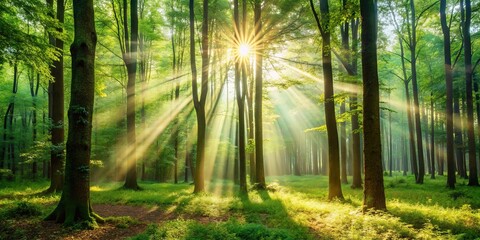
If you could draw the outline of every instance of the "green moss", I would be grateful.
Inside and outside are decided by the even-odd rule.
[[[120,217],[109,217],[105,218],[105,222],[114,224],[117,228],[129,228],[130,226],[139,224],[139,221],[129,216],[122,216]]]

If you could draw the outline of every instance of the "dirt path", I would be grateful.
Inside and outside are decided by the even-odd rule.
[[[126,228],[120,228],[111,223],[100,224],[99,227],[93,230],[76,230],[72,231],[64,228],[61,225],[51,221],[25,220],[17,220],[12,223],[14,231],[9,232],[6,239],[15,239],[19,236],[23,236],[27,239],[44,239],[48,240],[55,239],[82,240],[93,239],[91,240],[118,239],[123,239],[137,235],[143,232],[150,223],[159,223],[163,221],[170,220],[175,218],[174,214],[170,213],[157,207],[148,208],[139,206],[117,205],[100,204],[93,206],[94,211],[103,217],[110,217],[129,216],[134,219],[138,220],[138,224],[131,224]]]

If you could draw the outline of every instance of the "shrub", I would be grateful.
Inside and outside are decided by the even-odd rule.
[[[7,210],[6,212],[6,216],[10,218],[21,217],[33,217],[42,215],[42,212],[39,207],[30,203],[23,201],[19,202],[18,202],[16,206]]]
[[[4,179],[8,181],[13,181],[15,180],[15,176],[10,169],[0,169],[0,180],[3,180]]]

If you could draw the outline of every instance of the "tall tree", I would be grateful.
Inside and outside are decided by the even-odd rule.
[[[444,65],[446,88],[446,145],[447,155],[446,153],[447,161],[447,186],[452,189],[456,188],[455,187],[455,173],[454,150],[453,127],[453,77],[451,55],[450,32],[450,28],[447,24],[446,7],[446,0],[440,0],[440,19],[442,28],[444,45]]]
[[[127,171],[124,188],[137,190],[139,187],[137,181],[137,166],[136,143],[135,118],[136,112],[136,96],[135,89],[136,81],[137,63],[138,29],[138,0],[131,0],[130,5],[130,13],[131,25],[130,30],[131,36],[129,39],[127,33],[125,35],[125,46],[129,46],[123,57],[126,65],[128,74],[127,91],[127,142],[130,149],[127,158]],[[124,28],[126,32],[128,31],[128,25],[126,19],[127,14],[124,14]],[[124,0],[124,12],[126,12],[127,6],[127,0]]]
[[[416,62],[417,58],[416,48],[417,44],[417,26],[418,22],[416,17],[416,13],[415,9],[414,0],[409,0],[410,4],[410,24],[411,30],[409,33],[409,42],[410,54],[411,72],[412,84],[414,108],[413,115],[416,128],[416,134],[418,157],[418,175],[416,178],[416,183],[422,184],[424,180],[425,170],[425,166],[423,152],[423,144],[421,126],[419,103],[419,98],[417,78],[417,66]]]
[[[246,141],[245,116],[245,107],[246,87],[245,83],[246,81],[245,60],[243,56],[241,56],[241,45],[245,43],[243,43],[244,36],[242,36],[243,32],[241,29],[239,15],[239,4],[238,0],[234,0],[234,15],[235,29],[235,39],[237,46],[238,55],[235,62],[235,86],[236,98],[238,109],[238,147],[239,161],[240,193],[247,193],[246,176]],[[241,77],[241,72],[245,79]]]
[[[317,25],[322,37],[322,66],[324,79],[325,111],[326,125],[327,129],[328,145],[329,178],[329,190],[328,199],[343,199],[342,189],[341,191],[340,172],[339,143],[335,114],[334,90],[333,87],[333,76],[330,38],[330,17],[328,0],[320,0],[320,5],[321,21],[316,11],[312,0],[310,0],[310,5],[316,21]]]
[[[192,77],[192,91],[194,107],[196,111],[197,121],[197,151],[196,164],[194,178],[194,193],[199,193],[205,191],[204,180],[205,151],[206,141],[206,127],[205,104],[208,91],[209,58],[208,45],[208,0],[203,1],[202,44],[202,50],[201,54],[202,58],[201,85],[201,94],[199,98],[198,94],[197,75],[195,55],[195,23],[194,0],[189,0],[190,22],[190,54]]]
[[[471,20],[471,0],[460,0],[463,36],[465,70],[466,88],[467,121],[468,152],[469,158],[469,186],[479,186],[478,176],[477,172],[476,151],[476,147],[474,127],[473,106],[473,83],[472,60],[472,55],[471,36],[470,32]]]
[[[263,189],[266,187],[265,176],[264,164],[263,147],[263,122],[262,113],[263,85],[263,48],[264,46],[262,30],[262,6],[263,0],[255,0],[254,7],[255,35],[256,42],[255,47],[255,108],[254,112],[255,124],[255,150],[256,178],[256,182],[258,187]]]
[[[378,20],[376,0],[360,0],[360,7],[362,19],[361,28],[362,54],[363,90],[363,125],[364,147],[364,159],[365,180],[363,204],[364,210],[372,209],[381,210],[385,210],[386,206],[383,180],[380,129],[379,96],[378,66],[377,65],[377,24]]]
[[[341,38],[341,55],[337,54],[341,64],[345,69],[348,75],[355,78],[354,82],[358,81],[356,79],[358,68],[357,64],[358,36],[358,28],[359,22],[354,10],[349,8],[349,2],[346,0],[342,0],[342,10],[346,12],[347,18],[340,26]],[[357,93],[353,92],[350,95],[350,105],[352,129],[352,152],[353,177],[352,188],[361,188],[362,183],[361,182],[360,155],[360,147],[359,128],[357,108],[358,102],[358,98]],[[344,121],[341,125],[341,135],[342,148],[341,152],[342,160],[342,171],[341,173],[342,183],[347,183],[346,154],[346,124]],[[341,113],[345,111],[344,103],[341,104]],[[351,47],[350,44],[350,30],[351,32]]]
[[[71,98],[68,113],[69,124],[66,154],[65,183],[61,198],[56,208],[46,219],[64,223],[66,225],[71,225],[77,221],[84,221],[90,223],[89,226],[95,226],[97,221],[102,221],[104,220],[93,212],[90,202],[90,164],[92,120],[94,101],[95,73],[94,75],[96,38],[94,15],[93,0],[73,0],[74,26],[74,40],[70,48],[72,57],[72,71]]]
[[[405,93],[406,99],[406,107],[407,119],[409,131],[409,137],[408,135],[410,154],[411,168],[416,180],[418,177],[418,171],[417,154],[415,140],[415,126],[413,121],[412,104],[409,87],[409,83],[411,82],[412,78],[407,76],[407,69],[406,64],[407,58],[405,57],[404,42],[409,43],[402,32],[403,25],[408,25],[403,19],[402,22],[398,22],[395,11],[391,0],[388,3],[394,26],[398,37],[400,48],[400,55],[402,71],[402,75],[398,75],[394,73],[404,84]]]
[[[52,124],[51,129],[51,141],[52,145],[50,161],[51,174],[50,183],[50,187],[44,192],[49,193],[53,193],[62,190],[64,178],[64,142],[64,75],[63,52],[64,44],[62,39],[56,38],[50,35],[50,44],[53,45],[60,50],[60,55],[58,56],[58,60],[55,60],[50,68],[50,72],[53,81],[49,83],[48,89],[49,105],[49,116],[51,119]],[[65,8],[63,0],[57,0],[57,5],[56,18],[60,23],[64,23],[64,16]],[[52,9],[53,7],[53,0],[48,0],[47,3]],[[61,27],[56,30],[62,33],[63,27]],[[53,9],[50,10],[52,11],[51,17],[53,17]]]

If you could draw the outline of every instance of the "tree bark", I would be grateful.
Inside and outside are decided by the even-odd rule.
[[[344,199],[341,188],[340,173],[339,141],[336,123],[335,110],[332,63],[330,39],[329,8],[328,0],[320,0],[320,10],[322,21],[321,23],[313,4],[312,0],[310,0],[310,5],[322,37],[322,66],[324,79],[325,111],[326,125],[327,129],[328,145],[329,180],[329,191],[328,198],[329,200],[336,199]]]
[[[453,128],[453,75],[451,61],[450,30],[447,24],[446,13],[446,0],[440,0],[440,14],[442,30],[443,34],[444,46],[444,68],[445,72],[446,92],[446,147],[447,155],[446,153],[447,161],[447,186],[451,189],[455,189],[455,172],[454,151]],[[443,173],[443,167],[442,170]]]
[[[64,164],[65,160],[64,135],[64,74],[63,51],[64,45],[63,40],[50,37],[50,44],[54,45],[61,51],[58,60],[54,61],[50,71],[53,81],[49,83],[48,91],[49,101],[49,114],[52,124],[50,132],[51,132],[51,141],[52,145],[50,163],[51,168],[50,173],[50,187],[43,193],[53,193],[62,191],[64,178]],[[57,1],[57,9],[56,18],[60,23],[64,23],[64,12],[65,10],[64,1]],[[53,7],[53,0],[48,0],[47,2],[52,9]],[[63,33],[63,28],[60,28],[56,30]],[[53,17],[53,8],[51,17]]]
[[[453,109],[453,114],[454,122],[456,122],[459,124],[454,124],[455,147],[456,165],[458,173],[459,174],[461,178],[466,178],[466,172],[464,166],[464,147],[462,131],[463,127],[463,121],[461,117],[459,104],[460,104],[459,96],[455,97],[454,96]]]
[[[431,179],[435,179],[435,134],[435,112],[434,105],[433,92],[431,92],[431,99],[430,103],[431,113],[431,128],[430,141],[431,169]]]
[[[399,38],[400,48],[401,52],[401,56],[403,79],[404,84],[405,88],[406,99],[407,105],[406,104],[407,110],[407,116],[409,131],[409,142],[411,162],[412,171],[415,176],[415,179],[419,178],[418,177],[418,169],[416,149],[415,142],[415,129],[413,121],[413,116],[410,97],[409,87],[408,87],[410,80],[407,78],[405,61],[403,43],[401,38]]]
[[[351,99],[350,109],[352,113],[351,121],[352,123],[352,136],[353,176],[351,188],[357,188],[362,188],[361,151],[360,133],[360,129],[358,109],[358,97],[357,93],[353,93]],[[352,52],[356,53],[358,49],[358,30],[359,20],[360,19],[356,18],[352,20],[351,26],[352,36]],[[357,59],[356,55],[352,57],[352,69],[356,75],[358,70]]]
[[[460,0],[463,36],[465,72],[466,86],[466,94],[467,116],[467,132],[468,144],[469,166],[469,186],[479,186],[478,176],[477,172],[476,151],[476,147],[474,127],[473,106],[473,90],[472,92],[473,84],[472,57],[471,34],[470,35],[471,15],[471,0]]]
[[[99,216],[93,213],[90,201],[90,186],[89,182],[90,174],[90,164],[92,120],[94,101],[95,76],[94,71],[94,67],[96,39],[93,2],[92,0],[73,0],[74,22],[74,41],[71,46],[72,64],[72,74],[71,99],[68,114],[69,123],[68,136],[66,147],[67,149],[65,183],[61,198],[59,203],[55,209],[46,219],[64,223],[66,225],[71,225],[75,222],[83,221],[88,222],[88,227],[94,227],[97,221],[103,221]]]
[[[203,0],[203,12],[202,35],[202,55],[201,90],[200,98],[198,95],[197,74],[195,55],[195,25],[194,0],[189,0],[190,36],[190,47],[192,79],[192,92],[194,105],[197,117],[197,151],[196,164],[194,178],[194,193],[205,192],[204,177],[204,165],[205,157],[206,135],[206,119],[205,104],[208,91],[208,74],[209,70],[208,39],[208,0]]]
[[[128,74],[127,89],[127,144],[129,149],[127,157],[127,170],[124,188],[128,189],[139,190],[140,188],[137,182],[137,165],[136,142],[136,130],[135,126],[136,106],[136,96],[135,89],[136,81],[137,63],[138,29],[138,0],[131,0],[130,5],[130,11],[131,25],[130,29],[131,35],[130,40],[127,33],[125,36],[125,46],[130,45],[126,54],[126,59],[124,59],[127,69]],[[127,7],[124,3],[124,10],[125,12]],[[126,20],[128,15],[123,15]],[[127,24],[123,25],[128,30]]]
[[[241,79],[241,72],[246,79],[246,72],[243,70],[244,66],[244,58],[243,60],[240,55],[236,58],[235,65],[235,87],[236,97],[238,109],[238,140],[239,168],[239,173],[240,193],[243,194],[247,193],[246,178],[246,148],[245,143],[246,139],[245,118],[245,95],[246,87],[244,83],[247,80]],[[240,28],[239,11],[239,4],[238,0],[234,0],[234,23],[237,30],[235,34],[236,43],[240,45],[241,41],[243,32]]]
[[[346,131],[346,122],[342,122],[340,126],[340,130],[341,148],[341,180],[342,184],[348,184],[347,173],[347,160]],[[342,103],[340,109],[340,114],[341,114],[345,113],[345,103]]]
[[[262,35],[262,0],[255,0],[254,7],[255,33],[255,39],[258,41],[255,45],[255,56],[256,60],[255,71],[255,108],[254,112],[255,124],[255,152],[256,178],[257,188],[266,188],[265,173],[264,167],[263,144],[263,120],[262,116],[263,82],[263,51],[265,43],[264,43]]]
[[[414,107],[413,116],[415,122],[418,158],[418,175],[416,178],[416,184],[423,184],[425,172],[425,166],[423,152],[423,145],[421,125],[419,103],[419,97],[417,80],[416,59],[416,46],[417,42],[416,31],[416,18],[415,11],[414,0],[410,0],[410,10],[411,16],[410,18],[411,24],[410,49],[410,56],[412,84],[413,95]]]
[[[384,190],[382,168],[382,154],[381,149],[379,103],[379,87],[377,61],[377,12],[376,1],[372,0],[360,0],[360,6],[362,21],[362,29],[361,33],[362,45],[362,61],[363,83],[363,104],[364,108],[363,115],[364,157],[365,183],[364,190],[363,207],[364,211],[371,209],[382,210],[386,210],[385,195]]]

